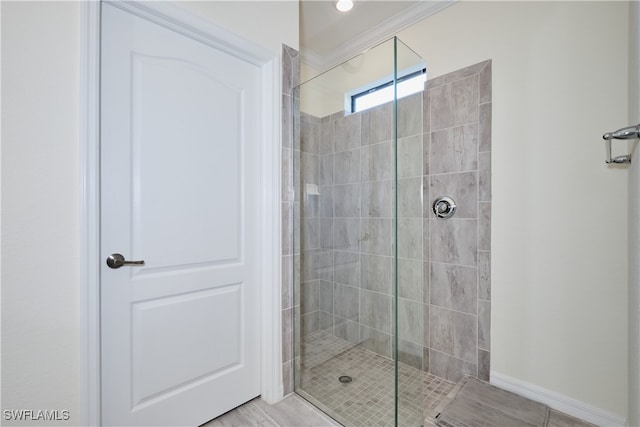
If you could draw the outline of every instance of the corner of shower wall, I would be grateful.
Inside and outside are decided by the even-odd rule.
[[[490,331],[491,289],[490,276],[491,248],[491,59],[427,81],[425,96],[425,156],[429,157],[425,178],[425,232],[429,237],[425,242],[425,260],[429,263],[427,285],[428,318],[425,322],[425,361],[428,357],[428,371],[437,376],[453,381],[459,381],[466,373],[488,381],[490,368]],[[450,195],[458,204],[458,210],[453,218],[446,220],[435,219],[431,212],[431,202],[440,195]]]
[[[300,76],[300,57],[298,51],[283,44],[281,56],[282,78],[282,126],[281,187],[282,271],[281,307],[282,311],[282,377],[284,396],[294,392],[294,366],[295,362],[294,339],[294,317],[294,295],[300,294],[294,291],[294,283],[299,283],[294,276],[300,272],[299,238],[294,235],[299,234],[299,221],[295,221],[294,214],[300,210],[294,206],[300,201],[295,197],[295,187],[293,167],[300,163],[293,158],[297,154],[294,142],[297,138],[292,119],[297,103],[294,96],[293,88],[299,84]]]

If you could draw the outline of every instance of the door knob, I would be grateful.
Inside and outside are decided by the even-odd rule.
[[[127,261],[123,255],[118,253],[115,253],[108,256],[106,260],[107,266],[113,269],[117,269],[123,266],[130,265],[143,265],[145,264],[144,260],[136,261]]]

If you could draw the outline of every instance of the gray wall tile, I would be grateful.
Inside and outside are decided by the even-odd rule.
[[[426,346],[424,347],[423,348],[423,368],[422,366],[423,371],[428,372],[432,372],[430,371],[429,360],[429,355],[430,349]]]
[[[431,115],[430,101],[430,97],[431,93],[429,90],[424,90],[423,93],[423,133],[426,133],[430,131],[431,123],[430,115]]]
[[[455,81],[451,83],[451,89],[452,109],[453,121],[452,125],[455,126],[466,124],[478,121],[478,101],[479,97],[478,90],[478,75],[474,75],[460,80]]]
[[[478,295],[477,290],[477,268],[431,262],[431,304],[471,314],[477,314]]]
[[[491,61],[486,61],[486,64],[480,72],[479,75],[479,102],[481,103],[490,102],[492,95],[492,65]]]
[[[359,147],[361,143],[361,114],[352,114],[340,118],[334,121],[334,143],[335,151],[337,152]]]
[[[466,375],[477,376],[477,367],[476,363],[470,363],[437,351],[430,350],[429,355],[429,369],[431,373],[437,376],[453,382],[458,382]]]
[[[319,249],[317,257],[317,276],[319,280],[333,281],[334,269],[333,250]]]
[[[301,171],[301,152],[295,148],[292,152],[293,175],[294,197],[294,201],[300,202],[302,192],[301,185],[301,174],[300,169]]]
[[[294,389],[293,378],[294,378],[293,371],[293,361],[288,361],[283,364],[283,385],[284,389],[283,391],[285,396],[289,394],[293,393]]]
[[[486,251],[478,251],[478,263],[479,293],[478,298],[486,300],[491,300],[491,289],[490,266],[490,252]]]
[[[422,199],[423,187],[423,177],[417,177],[413,178],[398,179],[397,208],[398,218],[404,218],[408,217],[413,218],[421,218],[423,213]]]
[[[431,305],[429,310],[430,314],[429,328],[430,330],[430,345],[433,349],[472,363],[477,363],[477,316],[467,314]]]
[[[429,303],[425,303],[422,310],[423,312],[423,345],[426,347],[431,347],[431,340],[430,333],[431,327],[430,314],[430,310],[431,306]]]
[[[293,254],[293,203],[283,202],[281,205],[281,211],[282,219],[281,217],[282,247],[282,255],[288,255]]]
[[[434,131],[451,127],[453,123],[453,118],[451,92],[451,84],[445,84],[429,89],[430,109],[430,120],[431,130]]]
[[[293,202],[295,192],[293,184],[293,157],[292,150],[284,148],[281,151],[281,166],[282,170],[281,189],[281,193],[282,201],[288,201]]]
[[[333,296],[334,288],[334,283],[327,281],[322,281],[322,279],[319,283],[319,310],[323,311],[327,313],[334,313],[333,304],[334,300]]]
[[[398,337],[401,339],[412,342],[422,347],[424,331],[424,316],[423,311],[424,303],[400,298],[398,300]]]
[[[390,141],[387,142],[377,143],[362,148],[362,181],[376,181],[391,180],[393,177],[393,156],[392,145]]]
[[[357,322],[359,321],[359,289],[354,287],[336,284],[334,286],[334,314],[343,318]]]
[[[390,296],[377,293],[366,290],[361,290],[360,295],[360,322],[364,325],[383,332],[390,333],[391,327],[391,298]]]
[[[300,100],[297,93],[297,90],[294,90],[294,97],[292,98],[293,122],[293,150],[300,150],[300,135],[301,131],[300,108]]]
[[[478,379],[489,382],[490,378],[490,352],[482,350],[478,349]]]
[[[361,268],[360,261],[360,253],[354,252],[334,251],[334,282],[355,287],[360,287],[360,272]]]
[[[334,125],[332,121],[325,121],[324,118],[321,120],[320,131],[320,154],[325,155],[336,151],[334,145]]]
[[[398,252],[398,256],[404,258],[419,259],[423,259],[423,219],[419,218],[415,219],[411,218],[400,218],[398,221],[398,234],[397,238]]]
[[[334,208],[334,217],[360,217],[360,184],[356,183],[357,184],[338,185],[334,186],[333,194]]]
[[[306,336],[317,331],[319,327],[319,315],[317,311],[311,313],[305,314],[301,316],[301,330],[302,336]]]
[[[310,282],[305,282],[301,283],[301,299],[300,308],[302,315],[310,313],[314,311],[318,311],[319,307],[319,281],[314,281]]]
[[[282,327],[283,331],[282,348],[282,354],[283,362],[287,362],[293,359],[293,307],[282,311]]]
[[[360,219],[346,218],[336,218],[334,221],[334,249],[356,252],[360,252]]]
[[[362,192],[361,197],[361,214],[365,217],[391,217],[392,215],[393,192],[391,179],[386,181],[375,181],[365,182],[361,184],[361,188]]]
[[[381,256],[361,254],[361,287],[364,289],[370,290],[390,295],[392,291],[392,273],[393,269],[392,265],[393,259],[391,256]]]
[[[400,297],[423,303],[424,283],[423,273],[424,267],[424,261],[420,259],[412,259],[398,258],[398,296]]]
[[[320,251],[316,249],[301,251],[301,276],[300,278],[301,282],[307,282],[319,279],[319,253]]]
[[[319,311],[319,330],[333,335],[334,319],[334,315],[328,312],[323,311]]]
[[[388,256],[392,255],[392,219],[368,218],[362,218],[361,245],[361,251],[364,253],[378,255],[384,255]]]
[[[320,216],[327,218],[334,218],[334,202],[333,200],[334,186],[323,186],[320,190]]]
[[[301,217],[301,203],[295,202],[291,204],[292,209],[293,237],[293,254],[300,254],[301,239],[300,232],[301,234],[300,226],[301,220],[300,215]]]
[[[316,249],[320,248],[320,220],[317,218],[301,218],[302,226],[301,230],[302,246],[302,250]]]
[[[478,235],[477,227],[478,221],[467,219],[453,219],[443,220],[431,219],[430,228],[431,237],[430,241],[431,255],[431,260],[437,262],[475,266],[477,265]]]
[[[471,124],[447,129],[431,133],[430,162],[430,172],[434,174],[460,172],[477,170],[478,124]]]
[[[302,115],[300,123],[301,126],[300,131],[300,148],[302,152],[316,154],[320,154],[320,124],[311,122],[305,115]]]
[[[420,134],[422,133],[423,116],[422,111],[422,104],[423,98],[421,93],[417,93],[400,99],[397,102],[397,124],[398,138],[402,138],[408,136]]]
[[[422,166],[424,175],[427,175],[431,173],[430,165],[431,147],[431,132],[425,132],[422,137],[423,143],[423,164]]]
[[[398,360],[400,362],[418,369],[422,370],[423,358],[423,346],[412,342],[399,339],[398,342]],[[398,386],[401,391],[405,383],[402,376],[398,381]],[[409,381],[416,381],[412,377]]]
[[[334,249],[334,244],[333,227],[334,219],[332,218],[319,218],[320,226],[320,248],[325,249]]]
[[[357,322],[346,319],[339,317],[334,317],[334,334],[338,337],[350,342],[354,344],[358,344],[360,342],[359,337],[359,325]]]
[[[430,301],[430,294],[431,280],[430,278],[431,262],[426,260],[429,258],[427,255],[425,258],[426,261],[423,264],[423,281],[424,285],[423,292],[423,302],[429,305]],[[428,241],[425,247],[425,251],[429,252]],[[424,221],[427,222],[427,220]]]
[[[362,325],[360,327],[360,335],[361,345],[365,348],[385,357],[391,358],[392,340],[391,335],[379,331]]]
[[[289,93],[293,89],[294,85],[292,80],[292,76],[295,71],[294,67],[292,63],[292,59],[296,56],[298,52],[294,49],[290,47],[283,44],[281,53],[282,61],[281,65],[282,79],[282,91],[285,93]]]
[[[479,220],[478,243],[478,250],[491,250],[491,203],[481,202],[479,205]]]
[[[478,197],[480,201],[491,201],[491,152],[480,152],[479,155],[479,188]]]
[[[389,141],[392,139],[393,119],[393,111],[391,102],[383,105],[367,110],[362,113],[362,145],[375,144],[384,141]]]
[[[478,200],[478,176],[477,172],[465,172],[459,173],[440,175],[432,175],[430,178],[430,198],[427,204],[431,206],[436,198],[440,196],[449,196],[455,201],[457,208],[455,214],[455,218],[477,218]]]
[[[292,255],[294,264],[293,281],[293,306],[300,306],[300,292],[301,270],[301,256],[298,252],[298,254]]]
[[[289,255],[285,256],[282,256],[281,265],[282,280],[281,285],[281,308],[284,309],[290,308],[293,304],[293,280],[294,270],[293,255]]]
[[[359,182],[360,176],[360,148],[335,153],[334,158],[334,184],[342,184],[355,183]]]
[[[322,186],[333,185],[334,161],[334,154],[327,154],[320,157],[320,169],[319,184]]]
[[[486,351],[490,351],[490,331],[491,317],[490,312],[491,304],[489,301],[479,300],[478,303],[478,347]]]
[[[419,134],[397,140],[398,142],[398,169],[397,173],[399,178],[415,177],[423,175],[423,145],[422,140],[423,134]]]
[[[482,152],[491,150],[491,136],[492,128],[491,130],[492,122],[492,105],[493,104],[489,103],[479,105],[479,151]]]

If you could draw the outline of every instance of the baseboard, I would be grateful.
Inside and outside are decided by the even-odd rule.
[[[626,419],[620,416],[549,390],[493,371],[490,371],[490,383],[498,387],[547,405],[556,410],[599,426],[626,426]]]

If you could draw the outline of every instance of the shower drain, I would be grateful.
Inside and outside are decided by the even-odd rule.
[[[352,377],[345,375],[341,376],[337,379],[342,383],[351,383],[352,381]]]

